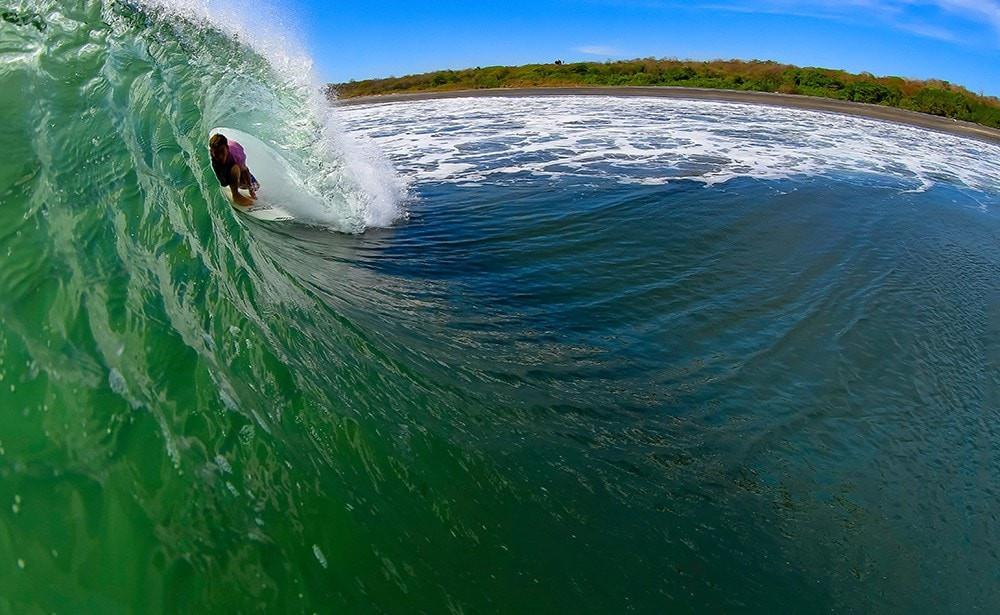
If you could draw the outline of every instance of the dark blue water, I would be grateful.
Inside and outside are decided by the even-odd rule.
[[[738,178],[715,184],[681,179],[653,185],[628,184],[602,160],[568,173],[554,166],[514,175],[490,175],[495,162],[463,169],[441,182],[433,169],[414,166],[416,195],[409,224],[397,229],[378,271],[447,288],[447,312],[422,330],[449,342],[448,354],[482,390],[485,409],[502,402],[505,411],[472,428],[476,448],[502,460],[505,471],[537,486],[545,511],[517,518],[524,551],[559,588],[604,609],[665,607],[744,609],[966,611],[1000,606],[996,504],[1000,488],[998,325],[1000,321],[1000,191],[968,186],[948,172],[885,172],[907,167],[886,159],[881,173],[862,159],[854,167],[769,179]],[[502,151],[508,165],[520,162],[527,130],[515,120],[496,131],[523,132],[506,147],[486,129],[476,137],[493,145],[432,151],[442,161],[477,151]],[[409,169],[412,152],[396,151],[397,165]],[[991,168],[978,177],[996,186]],[[407,118],[383,106],[379,115]]]

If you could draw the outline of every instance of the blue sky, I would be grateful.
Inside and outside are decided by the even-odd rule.
[[[783,62],[917,78],[942,78],[991,95],[1000,95],[1000,0],[808,0],[796,2],[785,0],[678,2],[666,0],[540,0],[403,2],[395,0],[371,0],[364,2],[326,2],[319,0],[282,0],[302,29],[321,79],[335,81],[407,74],[439,69],[538,62],[618,59],[645,57],[772,59]]]

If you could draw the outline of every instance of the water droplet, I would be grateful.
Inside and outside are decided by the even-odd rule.
[[[227,459],[221,455],[216,455],[214,460],[216,465],[219,469],[225,473],[231,473],[232,469]]]
[[[245,444],[249,444],[253,438],[254,434],[254,430],[253,426],[248,424],[243,426],[240,430],[239,435],[240,440]]]
[[[324,569],[328,568],[328,563],[323,553],[318,545],[314,544],[312,547],[315,556],[317,560]]]
[[[127,384],[125,379],[121,372],[116,368],[112,368],[109,373],[108,379],[110,388],[116,393],[124,396],[127,392]]]

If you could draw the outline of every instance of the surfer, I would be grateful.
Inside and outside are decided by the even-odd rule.
[[[234,203],[243,206],[251,206],[256,198],[256,191],[259,187],[259,184],[248,168],[246,162],[246,155],[241,145],[235,141],[230,141],[223,135],[217,133],[212,136],[209,142],[213,169],[222,187],[229,186],[232,191]],[[249,189],[250,199],[239,193],[239,188]]]

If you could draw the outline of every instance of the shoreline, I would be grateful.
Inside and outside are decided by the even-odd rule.
[[[467,97],[512,97],[579,96],[650,97],[767,105],[849,115],[893,123],[902,124],[974,139],[1000,146],[1000,130],[968,122],[892,107],[817,97],[776,93],[667,86],[630,86],[626,87],[554,87],[459,90],[404,93],[367,96],[331,100],[334,106],[372,105]]]

